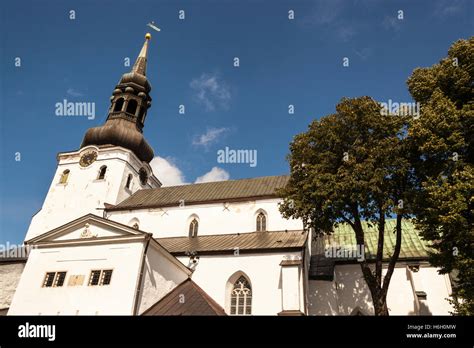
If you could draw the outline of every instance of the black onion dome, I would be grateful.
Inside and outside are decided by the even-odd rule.
[[[88,129],[82,141],[81,148],[90,145],[112,145],[124,147],[134,152],[141,161],[150,162],[154,156],[153,150],[143,136],[142,131],[144,124],[147,111],[151,104],[151,97],[148,95],[151,90],[151,85],[146,77],[146,71],[148,42],[152,35],[146,34],[146,40],[134,65],[131,72],[123,74],[119,83],[114,90],[111,99],[111,105],[106,122],[103,126]]]

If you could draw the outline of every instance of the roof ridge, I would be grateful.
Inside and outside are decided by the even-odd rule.
[[[289,175],[278,175],[274,176],[268,176],[230,180],[184,185],[168,186],[155,188],[151,188],[138,190],[131,195],[112,207],[106,207],[107,211],[152,208],[179,205],[181,201],[187,202],[187,205],[191,204],[196,205],[201,204],[236,201],[244,200],[248,198],[259,199],[264,197],[269,198],[274,198],[278,197],[278,189],[283,187],[288,183]]]
[[[285,177],[289,177],[289,175],[287,174],[283,174],[279,175],[263,176],[257,177],[243,178],[226,180],[216,181],[197,183],[184,184],[180,185],[167,186],[163,186],[155,188],[146,188],[138,190],[133,194],[135,194],[140,191],[149,191],[163,189],[169,189],[178,187],[189,186],[197,186],[213,184],[217,184],[224,183],[241,181],[250,180],[259,180],[267,178]]]
[[[226,313],[223,307],[218,304],[210,295],[206,292],[195,282],[190,278],[187,279],[192,283],[190,283],[207,301],[209,305],[213,310],[217,312],[218,311],[225,315],[226,315]]]
[[[300,229],[297,229],[293,230],[289,230],[267,231],[257,231],[245,232],[231,233],[211,234],[203,235],[199,235],[195,237],[183,236],[167,237],[153,238],[156,240],[168,239],[189,238],[211,237],[219,236],[244,235],[255,234],[259,233],[263,234],[274,233],[287,233],[300,232],[304,232],[304,230]]]

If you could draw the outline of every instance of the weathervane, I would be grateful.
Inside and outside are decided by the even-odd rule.
[[[154,22],[155,21],[152,21],[146,25],[150,27],[154,30],[158,32],[159,32],[162,30],[156,26]]]

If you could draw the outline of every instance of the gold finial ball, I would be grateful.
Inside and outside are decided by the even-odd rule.
[[[150,33],[146,33],[145,38],[146,40],[150,40],[151,38],[151,34]]]

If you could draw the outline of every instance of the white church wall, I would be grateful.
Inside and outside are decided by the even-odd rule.
[[[301,271],[300,266],[297,265],[293,266],[285,266],[281,268],[282,286],[282,310],[298,310],[302,309],[301,302],[300,303],[301,297],[301,284],[300,279]]]
[[[33,217],[25,241],[84,215],[90,212],[101,216],[104,203],[116,204],[129,196],[138,189],[156,187],[158,182],[153,176],[147,185],[141,186],[138,175],[138,170],[143,166],[151,170],[148,164],[139,162],[131,151],[117,147],[99,149],[93,145],[76,152],[64,153],[58,155],[59,162],[51,184],[41,210]],[[99,152],[97,160],[87,167],[81,167],[78,162],[82,154],[92,150]],[[125,189],[126,179],[129,173],[133,175],[132,186],[130,190]],[[60,183],[61,174],[66,170],[70,170],[66,184]],[[98,180],[100,168],[105,165],[107,168],[104,179]]]
[[[309,296],[310,300],[309,315],[350,315],[357,306],[364,314],[373,315],[374,311],[370,291],[364,279],[359,265],[352,264],[348,265],[336,265],[334,281],[309,280]],[[425,314],[430,315],[448,315],[451,308],[446,299],[450,292],[450,284],[444,275],[438,275],[436,267],[420,266],[420,277],[424,285],[423,289],[427,294]],[[394,270],[387,295],[387,303],[390,315],[417,315],[413,290],[404,264],[399,264]],[[385,267],[383,274],[387,273]]]
[[[251,201],[226,204],[227,210],[222,203],[217,203],[198,205],[188,205],[172,207],[145,209],[130,211],[113,211],[109,213],[109,218],[127,225],[133,218],[137,218],[140,222],[140,229],[147,232],[153,233],[154,238],[184,236],[188,236],[190,217],[196,215],[199,221],[199,230],[198,235],[227,234],[237,233],[254,232],[256,229],[256,215],[259,210],[263,210],[267,215],[267,231],[290,230],[301,230],[303,226],[301,220],[286,219],[282,217],[278,209],[278,205],[279,199],[264,199],[266,200]]]
[[[241,254],[237,256],[229,255],[201,255],[192,277],[197,284],[229,313],[230,309],[229,285],[228,281],[237,272],[241,272],[247,276],[252,288],[252,315],[276,315],[282,311],[282,282],[280,262],[286,257],[302,257],[301,252],[281,252],[277,253]],[[185,265],[189,265],[189,257],[178,257]],[[304,297],[303,289],[300,287],[300,298]],[[299,310],[304,311],[303,307]]]
[[[134,300],[138,279],[139,267],[143,250],[143,241],[135,242],[79,246],[32,249],[11,304],[8,315],[131,315],[133,311]],[[91,270],[103,270],[112,268],[113,272],[110,285],[98,286],[88,286]],[[67,271],[66,277],[63,287],[42,287],[46,273],[55,271]],[[82,285],[69,285],[69,279],[70,275],[80,275],[84,276]]]
[[[451,295],[452,291],[451,287],[451,283],[448,275],[442,275],[438,274],[438,269],[434,267],[423,267],[421,266],[418,271],[419,277],[419,288],[415,290],[427,292],[427,299],[422,303],[420,314],[425,315],[449,315],[453,310],[452,306],[447,300]],[[392,294],[390,289],[388,296],[394,297],[398,295],[394,290]],[[402,301],[401,296],[397,296],[399,300]],[[413,298],[413,294],[411,294],[411,298]],[[412,307],[413,309],[413,302]]]
[[[138,314],[142,313],[153,305],[175,288],[178,285],[187,279],[188,275],[174,263],[167,258],[158,250],[154,247],[154,243],[150,243],[146,255],[143,271],[143,278],[140,293]]]
[[[336,292],[336,284],[332,281],[310,280],[308,288],[308,311],[309,315],[338,315],[338,300]]]

